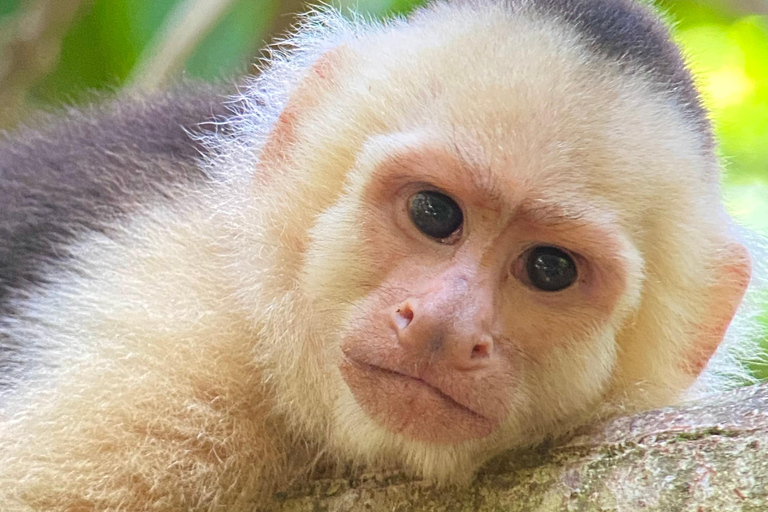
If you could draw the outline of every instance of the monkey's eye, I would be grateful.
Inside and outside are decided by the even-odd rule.
[[[413,223],[421,232],[430,237],[440,240],[445,240],[460,229],[463,223],[463,212],[457,203],[445,194],[433,191],[420,191],[409,198],[409,214]]]
[[[549,246],[537,246],[530,251],[525,262],[525,268],[530,284],[541,291],[550,292],[560,291],[574,284],[577,278],[577,268],[573,259],[565,252],[555,247]]]

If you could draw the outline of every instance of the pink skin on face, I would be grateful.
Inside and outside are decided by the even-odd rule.
[[[409,438],[435,444],[450,444],[489,436],[514,410],[523,379],[532,378],[537,364],[545,364],[551,347],[574,340],[574,333],[591,333],[594,327],[607,320],[624,288],[626,270],[619,253],[620,242],[605,223],[588,221],[583,214],[571,222],[566,215],[550,215],[539,200],[526,210],[532,193],[524,194],[508,182],[492,183],[493,176],[473,183],[467,180],[467,165],[447,150],[423,147],[380,164],[366,191],[368,209],[363,226],[368,250],[375,255],[371,281],[379,284],[359,305],[342,342],[344,358],[340,366],[341,374],[363,410],[386,428]],[[455,240],[442,244],[421,234],[408,217],[408,197],[423,189],[442,190],[461,205],[465,223]],[[579,267],[579,279],[571,288],[553,294],[532,289],[519,272],[526,249],[536,244],[553,245],[572,251]],[[505,188],[512,189],[508,198],[498,193]],[[482,186],[493,185],[493,198]]]
[[[392,430],[422,441],[452,443],[489,435],[506,414],[507,406],[500,398],[510,383],[504,376],[511,375],[508,362],[494,344],[493,317],[495,313],[488,286],[474,286],[460,267],[450,267],[447,273],[425,283],[421,289],[399,304],[387,304],[387,296],[381,297],[384,306],[362,323],[374,323],[351,328],[354,335],[345,339],[342,348],[346,357],[341,366],[342,374],[361,405],[373,417],[379,420]],[[362,338],[360,332],[375,331],[373,336]]]

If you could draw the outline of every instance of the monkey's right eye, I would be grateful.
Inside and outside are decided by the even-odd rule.
[[[409,198],[409,215],[414,225],[425,235],[442,241],[448,238],[459,230],[463,223],[463,212],[457,203],[447,195],[434,191],[420,191]]]

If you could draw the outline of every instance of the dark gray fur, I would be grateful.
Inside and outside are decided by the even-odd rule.
[[[206,177],[197,162],[205,148],[195,142],[188,133],[216,129],[216,125],[208,122],[228,114],[224,94],[235,91],[201,85],[147,98],[123,98],[96,106],[65,112],[40,129],[23,128],[0,140],[0,320],[14,313],[11,298],[19,292],[44,282],[45,276],[40,269],[51,263],[61,265],[68,255],[67,243],[86,231],[106,231],[111,223],[145,204],[164,200],[170,185],[198,183]],[[31,362],[17,340],[5,338],[0,333],[0,389]]]
[[[669,30],[650,7],[633,0],[528,0],[528,5],[543,17],[556,19],[578,31],[595,54],[610,63],[617,63],[626,74],[640,73],[646,76],[657,86],[658,90],[669,93],[688,120],[702,134],[706,149],[710,150],[715,146],[710,123],[693,79],[676,44],[672,41]],[[525,4],[527,0],[508,0],[514,8]]]
[[[23,288],[42,279],[37,270],[42,260],[54,260],[62,255],[61,244],[70,240],[74,233],[86,230],[101,230],[118,216],[129,212],[150,195],[162,195],[164,186],[203,179],[203,174],[196,164],[202,150],[184,130],[198,131],[197,125],[225,113],[223,97],[208,86],[202,89],[182,94],[167,94],[147,99],[123,99],[83,110],[73,110],[41,130],[24,128],[0,142],[0,313],[11,289]]]

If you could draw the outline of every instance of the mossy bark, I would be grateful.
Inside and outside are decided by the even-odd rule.
[[[479,474],[471,486],[463,488],[440,488],[396,474],[373,474],[352,479],[316,480],[277,496],[265,509],[285,512],[314,511],[458,511],[552,512],[556,511],[667,512],[768,512],[768,385],[745,388],[716,396],[698,403],[646,412],[593,427],[563,443],[536,451],[508,453],[491,461]]]

